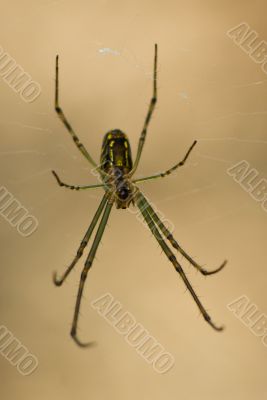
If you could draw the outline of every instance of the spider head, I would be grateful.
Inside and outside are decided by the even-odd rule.
[[[127,186],[122,186],[117,190],[117,194],[120,200],[124,201],[128,198],[130,190],[129,192],[129,190]]]
[[[116,202],[117,208],[120,208],[125,209],[129,207],[131,203],[133,203],[134,202],[133,197],[133,192],[131,188],[131,187],[127,181],[122,180],[122,181],[117,184],[116,191]]]

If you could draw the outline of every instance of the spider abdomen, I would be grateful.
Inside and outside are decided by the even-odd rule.
[[[101,155],[101,167],[106,173],[113,167],[118,167],[122,172],[124,174],[128,173],[132,168],[132,160],[130,144],[126,134],[120,130],[116,129],[106,133],[103,140]]]

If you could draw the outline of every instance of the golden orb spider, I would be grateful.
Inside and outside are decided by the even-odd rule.
[[[174,238],[171,233],[161,220],[148,201],[137,186],[136,183],[169,175],[178,168],[183,166],[198,141],[194,141],[182,160],[164,172],[142,178],[132,179],[139,164],[146,136],[148,126],[157,101],[157,45],[155,43],[153,85],[153,93],[139,141],[136,158],[133,164],[130,145],[127,135],[118,129],[109,131],[104,137],[99,167],[94,161],[71,127],[59,105],[59,78],[58,55],[56,59],[55,110],[69,132],[77,147],[98,173],[103,183],[99,184],[86,186],[75,186],[66,184],[61,181],[56,172],[52,171],[59,185],[74,190],[84,190],[102,187],[105,192],[99,206],[72,262],[60,279],[55,272],[53,278],[55,285],[61,286],[82,255],[101,216],[101,219],[93,243],[81,274],[71,331],[71,336],[79,346],[84,347],[92,343],[82,343],[77,336],[77,325],[82,295],[88,272],[92,265],[109,217],[113,204],[116,203],[117,208],[125,209],[133,203],[138,206],[146,223],[165,254],[181,277],[183,281],[193,298],[205,320],[217,331],[221,331],[224,327],[215,325],[196,294],[174,254],[164,239],[168,240],[173,247],[179,252],[198,270],[204,275],[210,275],[220,271],[225,265],[227,261],[223,262],[219,268],[209,271],[203,268],[187,254]]]

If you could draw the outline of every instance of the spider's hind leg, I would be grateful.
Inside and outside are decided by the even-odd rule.
[[[147,112],[145,120],[141,134],[139,140],[137,152],[133,167],[131,171],[130,172],[130,176],[134,176],[133,175],[137,168],[140,160],[147,134],[147,129],[149,125],[153,112],[154,112],[157,100],[157,58],[158,60],[157,51],[157,44],[155,44],[154,60],[153,79],[153,92],[152,97],[150,101],[149,108]]]
[[[97,167],[97,165],[82,143],[80,141],[78,137],[74,131],[72,127],[68,121],[62,109],[59,105],[59,68],[58,63],[59,57],[57,54],[56,59],[56,71],[55,92],[55,110],[57,113],[59,117],[69,132],[75,144],[80,151],[91,164],[95,167]]]

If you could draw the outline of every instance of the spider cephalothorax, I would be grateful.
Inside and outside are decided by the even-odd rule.
[[[214,324],[196,294],[175,255],[167,243],[167,241],[180,253],[198,270],[204,275],[214,274],[222,269],[226,265],[225,260],[220,267],[210,271],[206,270],[187,254],[174,238],[172,234],[165,225],[141,191],[135,184],[140,182],[167,176],[180,167],[184,165],[196,142],[192,144],[182,160],[166,171],[142,178],[133,179],[133,175],[138,167],[146,137],[147,129],[157,101],[157,44],[155,46],[153,85],[153,93],[138,144],[137,154],[133,164],[132,160],[130,144],[126,135],[121,131],[117,129],[108,132],[104,137],[100,161],[102,165],[98,166],[79,139],[69,123],[59,105],[58,96],[58,55],[56,59],[56,77],[55,110],[69,132],[77,147],[98,173],[102,183],[88,186],[74,186],[63,183],[55,172],[53,171],[59,185],[75,190],[83,190],[102,187],[105,192],[89,227],[86,232],[73,261],[60,279],[54,273],[54,282],[58,287],[63,283],[82,255],[98,222],[99,224],[94,240],[82,272],[76,302],[71,331],[71,335],[78,345],[87,346],[77,338],[77,327],[80,305],[87,274],[94,260],[100,242],[107,224],[112,207],[115,202],[118,209],[125,209],[132,203],[137,205],[147,225],[163,251],[178,273],[189,291],[204,318],[215,330],[219,331],[223,328]]]

